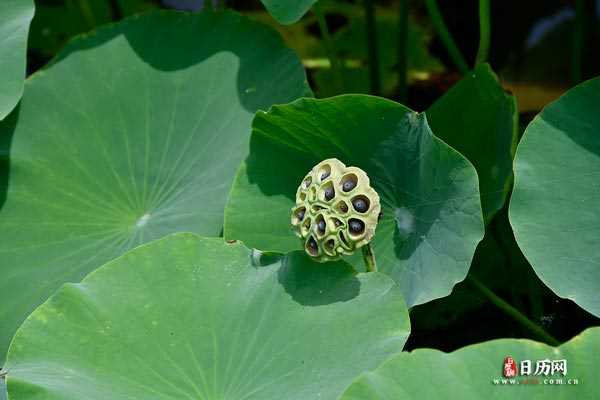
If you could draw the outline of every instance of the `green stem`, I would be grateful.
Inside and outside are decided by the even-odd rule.
[[[586,0],[576,0],[576,12],[574,30],[572,54],[571,71],[571,78],[572,84],[576,84],[582,81],[582,72],[583,58],[585,35],[585,12]]]
[[[530,320],[518,310],[498,296],[477,279],[470,274],[468,278],[471,284],[477,289],[496,306],[509,316],[511,317],[535,334],[540,339],[553,346],[559,346],[560,342],[548,333],[541,327]]]
[[[517,245],[512,232],[505,224],[509,224],[507,215],[503,211],[502,218],[498,215],[490,221],[489,230],[493,239],[503,255],[506,261],[504,267],[510,274],[514,274],[519,273],[524,274],[526,269],[531,268],[530,266],[524,264],[520,261],[514,260],[510,249]],[[543,306],[542,295],[539,290],[539,286],[531,279],[527,279],[529,290],[527,294],[529,307],[530,307],[532,317],[537,320],[543,313]],[[513,302],[518,308],[522,309],[516,290],[512,289],[511,297]]]
[[[408,32],[408,0],[400,0],[398,21],[398,58],[397,62],[398,74],[398,98],[401,103],[405,104],[407,100],[408,85],[407,84],[407,54]]]
[[[479,13],[480,33],[480,37],[479,48],[477,53],[475,65],[478,65],[487,61],[490,45],[491,29],[490,6],[490,0],[479,0]]]
[[[442,16],[438,6],[436,0],[424,0],[433,25],[453,62],[461,73],[464,74],[468,73],[469,69],[468,65],[460,52],[448,30]]]
[[[377,95],[381,94],[380,74],[379,61],[378,46],[376,24],[375,8],[373,0],[363,0],[364,6],[366,24],[367,46],[369,65],[370,86],[372,94]]]
[[[90,29],[95,27],[96,25],[95,17],[94,17],[90,4],[88,0],[79,0],[79,4],[82,15]]]
[[[325,48],[330,62],[334,77],[334,81],[336,85],[338,92],[342,93],[344,89],[342,71],[341,65],[336,53],[332,38],[323,12],[318,1],[313,6],[313,12],[316,16],[319,27]]]
[[[374,253],[373,252],[370,244],[368,243],[362,247],[362,253],[363,257],[366,267],[366,271],[369,272],[375,272],[377,271],[377,267]]]
[[[112,20],[114,21],[118,21],[122,19],[123,18],[123,14],[119,5],[118,0],[110,0],[109,3],[111,11]]]

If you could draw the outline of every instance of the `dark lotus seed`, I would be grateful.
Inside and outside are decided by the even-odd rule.
[[[328,171],[324,172],[321,176],[321,179],[322,181],[329,177],[330,176],[330,172]]]
[[[367,203],[364,199],[360,198],[358,198],[353,201],[353,205],[356,211],[361,212],[361,213],[366,212],[368,208]]]
[[[301,210],[298,210],[297,214],[297,218],[301,221],[303,220],[305,214],[305,210],[303,209],[299,209]]]
[[[346,245],[348,246],[349,245],[343,232],[339,232],[339,236],[341,241]]]
[[[364,223],[358,220],[352,220],[349,222],[349,226],[352,233],[357,233],[355,234],[361,233],[364,229]]]
[[[338,206],[338,207],[341,212],[346,213],[348,211],[348,207],[347,207],[346,203],[342,202],[340,202]]]
[[[321,234],[325,233],[326,224],[324,220],[323,219],[319,221],[317,225],[318,229]]]
[[[310,250],[313,250],[310,252],[316,253],[318,248],[317,244],[313,237],[311,236],[308,241],[308,246]]]
[[[354,181],[352,180],[347,180],[347,181],[343,183],[343,190],[344,192],[348,192],[352,190],[356,185]]]
[[[330,186],[326,188],[324,192],[325,199],[328,201],[331,200],[334,196],[334,190],[332,186]]]
[[[311,225],[311,221],[310,217],[304,220],[303,224],[306,229],[310,229]]]

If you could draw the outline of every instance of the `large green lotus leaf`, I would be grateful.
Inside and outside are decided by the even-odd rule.
[[[310,8],[318,0],[261,0],[268,11],[277,21],[283,24],[292,24],[298,21]]]
[[[1,0],[0,5],[0,120],[4,119],[17,104],[23,92],[26,69],[26,60],[27,40],[30,23],[34,14],[34,5],[33,0]]]
[[[533,341],[520,339],[502,339],[469,346],[451,353],[447,353],[430,349],[419,349],[409,353],[404,352],[388,361],[372,372],[365,373],[349,387],[339,400],[366,400],[439,399],[457,398],[462,399],[511,399],[516,398],[539,399],[596,399],[598,391],[596,386],[600,375],[598,368],[598,352],[600,352],[600,328],[590,328],[583,333],[557,348]],[[513,358],[520,374],[520,363],[524,360],[530,360],[532,366],[531,375],[519,375],[513,378],[513,383],[504,380],[503,373],[504,359],[509,356]],[[559,373],[544,375],[534,375],[538,360],[548,360],[551,367],[552,361],[567,360],[566,376]],[[556,383],[557,378],[561,380],[562,384]],[[551,378],[555,384],[550,384]]]
[[[515,186],[510,205],[510,218],[517,242],[542,281],[560,297],[569,298],[594,315],[600,316],[600,242],[600,114],[597,109],[600,102],[600,77],[579,85],[545,108],[529,125],[518,147],[515,162]]]
[[[432,105],[427,113],[430,124],[437,136],[459,151],[471,161],[478,172],[482,206],[485,219],[488,223],[493,216],[504,204],[512,183],[512,164],[517,138],[518,116],[515,98],[505,93],[488,64],[481,64]]]
[[[343,261],[325,265],[314,262],[300,251],[262,263],[256,253],[238,244],[229,244],[218,238],[206,239],[190,234],[176,234],[136,249],[90,274],[79,284],[67,284],[31,315],[17,332],[9,350],[7,384],[10,398],[23,400],[41,398],[48,400],[69,399],[236,399],[277,400],[336,399],[358,374],[373,369],[390,356],[400,353],[409,333],[408,313],[400,291],[390,278],[380,273],[358,274]]]
[[[379,268],[399,283],[409,307],[447,295],[455,284],[465,277],[476,246],[483,236],[483,228],[476,172],[467,160],[432,134],[425,117],[389,100],[363,95],[346,95],[323,100],[301,99],[288,105],[274,107],[267,113],[259,112],[253,123],[250,154],[238,172],[226,207],[224,233],[227,238],[243,240],[250,247],[283,252],[302,248],[302,244],[290,229],[290,212],[295,200],[296,189],[307,172],[322,159],[335,157],[348,166],[356,166],[367,172],[373,186],[381,196],[382,214],[373,243]]]
[[[247,155],[251,120],[256,109],[266,109],[273,103],[289,102],[307,91],[304,72],[299,61],[272,30],[232,13],[185,14],[172,12],[157,12],[104,28],[89,37],[76,41],[53,66],[28,80],[21,106],[0,127],[0,148],[11,146],[6,201],[0,212],[0,291],[3,295],[0,312],[0,365],[11,335],[26,316],[64,282],[77,281],[93,269],[133,247],[173,232],[188,231],[210,236],[218,236],[222,228],[223,211],[228,191],[240,161]]]

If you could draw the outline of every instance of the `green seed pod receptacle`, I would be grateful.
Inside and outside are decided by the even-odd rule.
[[[369,179],[365,172],[356,167],[347,167],[336,158],[323,160],[311,170],[302,181],[296,193],[296,204],[292,209],[291,222],[295,232],[302,240],[306,252],[320,262],[335,260],[344,255],[350,255],[357,249],[369,243],[374,236],[381,208],[379,196],[371,186]]]

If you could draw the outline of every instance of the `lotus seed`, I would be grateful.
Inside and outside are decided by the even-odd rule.
[[[297,218],[301,221],[303,220],[305,214],[305,210],[303,209],[299,209],[301,210],[298,210],[297,214]]]
[[[346,245],[348,245],[348,242],[345,235],[344,236],[343,232],[339,232],[339,236],[341,241]]]
[[[368,208],[367,203],[364,199],[360,198],[356,198],[358,199],[354,199],[353,204],[355,210],[362,213],[366,212]]]
[[[324,172],[321,176],[321,181],[325,180],[326,179],[330,176],[330,172],[328,171]]]
[[[334,196],[334,190],[332,186],[330,186],[326,188],[325,187],[324,196],[327,201],[331,200]]]
[[[361,221],[353,219],[354,220],[350,220],[349,225],[351,232],[356,234],[361,233],[364,229],[364,225]]]
[[[316,242],[312,236],[311,236],[308,241],[308,245],[310,249],[312,252],[317,253],[318,247]]]
[[[344,192],[348,192],[352,190],[356,185],[354,181],[352,180],[347,180],[347,181],[343,183],[343,190]]]
[[[308,218],[304,221],[304,227],[305,225],[306,229],[309,229],[311,226],[311,220],[312,219]]]
[[[318,229],[321,234],[323,234],[325,233],[326,225],[325,221],[322,218],[317,224]]]

